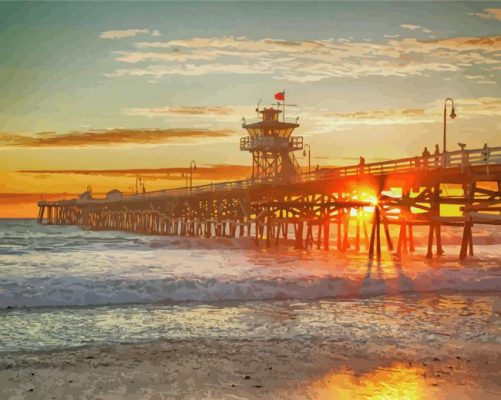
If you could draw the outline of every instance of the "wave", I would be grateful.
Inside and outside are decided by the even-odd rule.
[[[362,297],[415,292],[485,291],[501,291],[499,247],[495,246],[480,246],[476,248],[483,259],[471,260],[472,265],[464,265],[445,257],[430,264],[421,258],[409,259],[404,267],[392,260],[379,267],[366,268],[366,255],[281,250],[257,251],[251,238],[232,239],[222,238],[214,239],[143,236],[122,232],[98,232],[82,231],[74,227],[42,227],[31,221],[14,224],[9,221],[0,221],[0,308],[23,307],[91,306],[134,303],[246,301],[282,299],[299,299],[309,300],[321,298]],[[457,254],[458,249],[453,249],[450,254]]]
[[[0,292],[0,307],[40,307],[112,305],[136,303],[143,304],[149,303],[210,302],[268,300],[287,299],[310,300],[323,298],[360,297],[425,292],[445,293],[456,292],[494,292],[501,291],[501,277],[485,271],[474,273],[462,274],[455,270],[440,270],[420,274],[412,278],[402,275],[386,279],[374,278],[367,276],[359,279],[333,276],[291,278],[278,278],[230,280],[223,280],[216,278],[173,278],[140,280],[120,279],[94,280],[78,278],[63,278],[55,279],[33,278],[15,282],[3,283]]]

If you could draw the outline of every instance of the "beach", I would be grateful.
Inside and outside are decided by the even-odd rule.
[[[301,340],[245,340],[200,339],[196,340],[162,341],[138,345],[105,345],[73,350],[11,354],[2,358],[0,376],[0,394],[2,398],[17,399],[240,399],[496,399],[501,397],[499,346],[482,346],[450,352],[402,357],[395,354],[372,352],[366,347],[315,339]]]
[[[398,260],[385,253],[381,262],[368,262],[364,253],[311,250],[299,251],[284,247],[276,249],[255,248],[251,240],[180,238],[135,235],[121,232],[90,232],[73,227],[37,226],[33,220],[1,220],[0,225],[0,399],[450,399],[501,399],[499,372],[501,368],[501,277],[498,233],[495,229],[479,234],[475,257],[458,263],[455,232],[444,232],[447,255],[431,260],[424,259],[421,237],[416,234],[417,253]]]

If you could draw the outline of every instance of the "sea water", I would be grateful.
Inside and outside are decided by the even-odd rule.
[[[377,343],[390,351],[411,352],[443,349],[445,344],[458,346],[501,343],[501,249],[499,245],[476,246],[476,256],[464,263],[457,262],[458,247],[447,246],[448,256],[429,261],[417,255],[398,261],[386,253],[381,263],[369,263],[364,254],[317,250],[257,249],[251,239],[214,239],[143,236],[124,232],[88,231],[75,227],[37,225],[34,220],[0,220],[0,351],[56,349],[106,343],[133,343],[167,339],[193,339],[202,338],[247,339],[259,338],[298,339],[319,338],[355,344]]]

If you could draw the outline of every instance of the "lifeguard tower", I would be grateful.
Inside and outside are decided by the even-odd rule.
[[[300,172],[300,167],[295,157],[293,152],[299,150],[303,149],[303,136],[291,136],[295,128],[299,127],[299,124],[282,121],[279,121],[279,115],[282,111],[272,107],[261,110],[256,110],[261,117],[261,121],[248,124],[244,120],[242,127],[246,129],[249,135],[240,139],[240,151],[251,151],[253,158],[252,179],[256,181],[269,182],[286,182],[296,175]]]

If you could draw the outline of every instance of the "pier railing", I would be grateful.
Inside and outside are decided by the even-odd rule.
[[[245,189],[259,185],[271,184],[276,185],[303,183],[335,179],[343,177],[352,177],[362,175],[386,175],[396,173],[421,172],[439,169],[459,168],[463,169],[472,166],[486,166],[487,170],[489,165],[501,164],[501,147],[485,148],[470,150],[462,150],[424,157],[411,157],[374,163],[360,164],[343,167],[325,168],[296,176],[288,182],[277,182],[273,180],[255,180],[249,179],[208,184],[190,187],[178,188],[153,191],[137,194],[125,195],[121,198],[113,199],[78,199],[58,201],[59,204],[92,203],[104,203],[125,200],[141,200],[147,198],[170,197],[182,197],[199,194]]]
[[[258,149],[278,149],[291,151],[302,150],[303,148],[303,137],[299,136],[284,137],[270,136],[264,136],[252,137],[248,136],[240,138],[240,150],[246,151],[250,151]]]
[[[444,168],[459,168],[464,169],[470,166],[487,166],[501,163],[501,147],[494,147],[469,150],[462,150],[421,157],[412,157],[373,163],[352,165],[344,167],[326,168],[298,175],[296,182],[308,182],[312,181],[333,179],[341,177],[345,177],[363,175],[386,175],[394,173],[401,173],[425,171]]]

